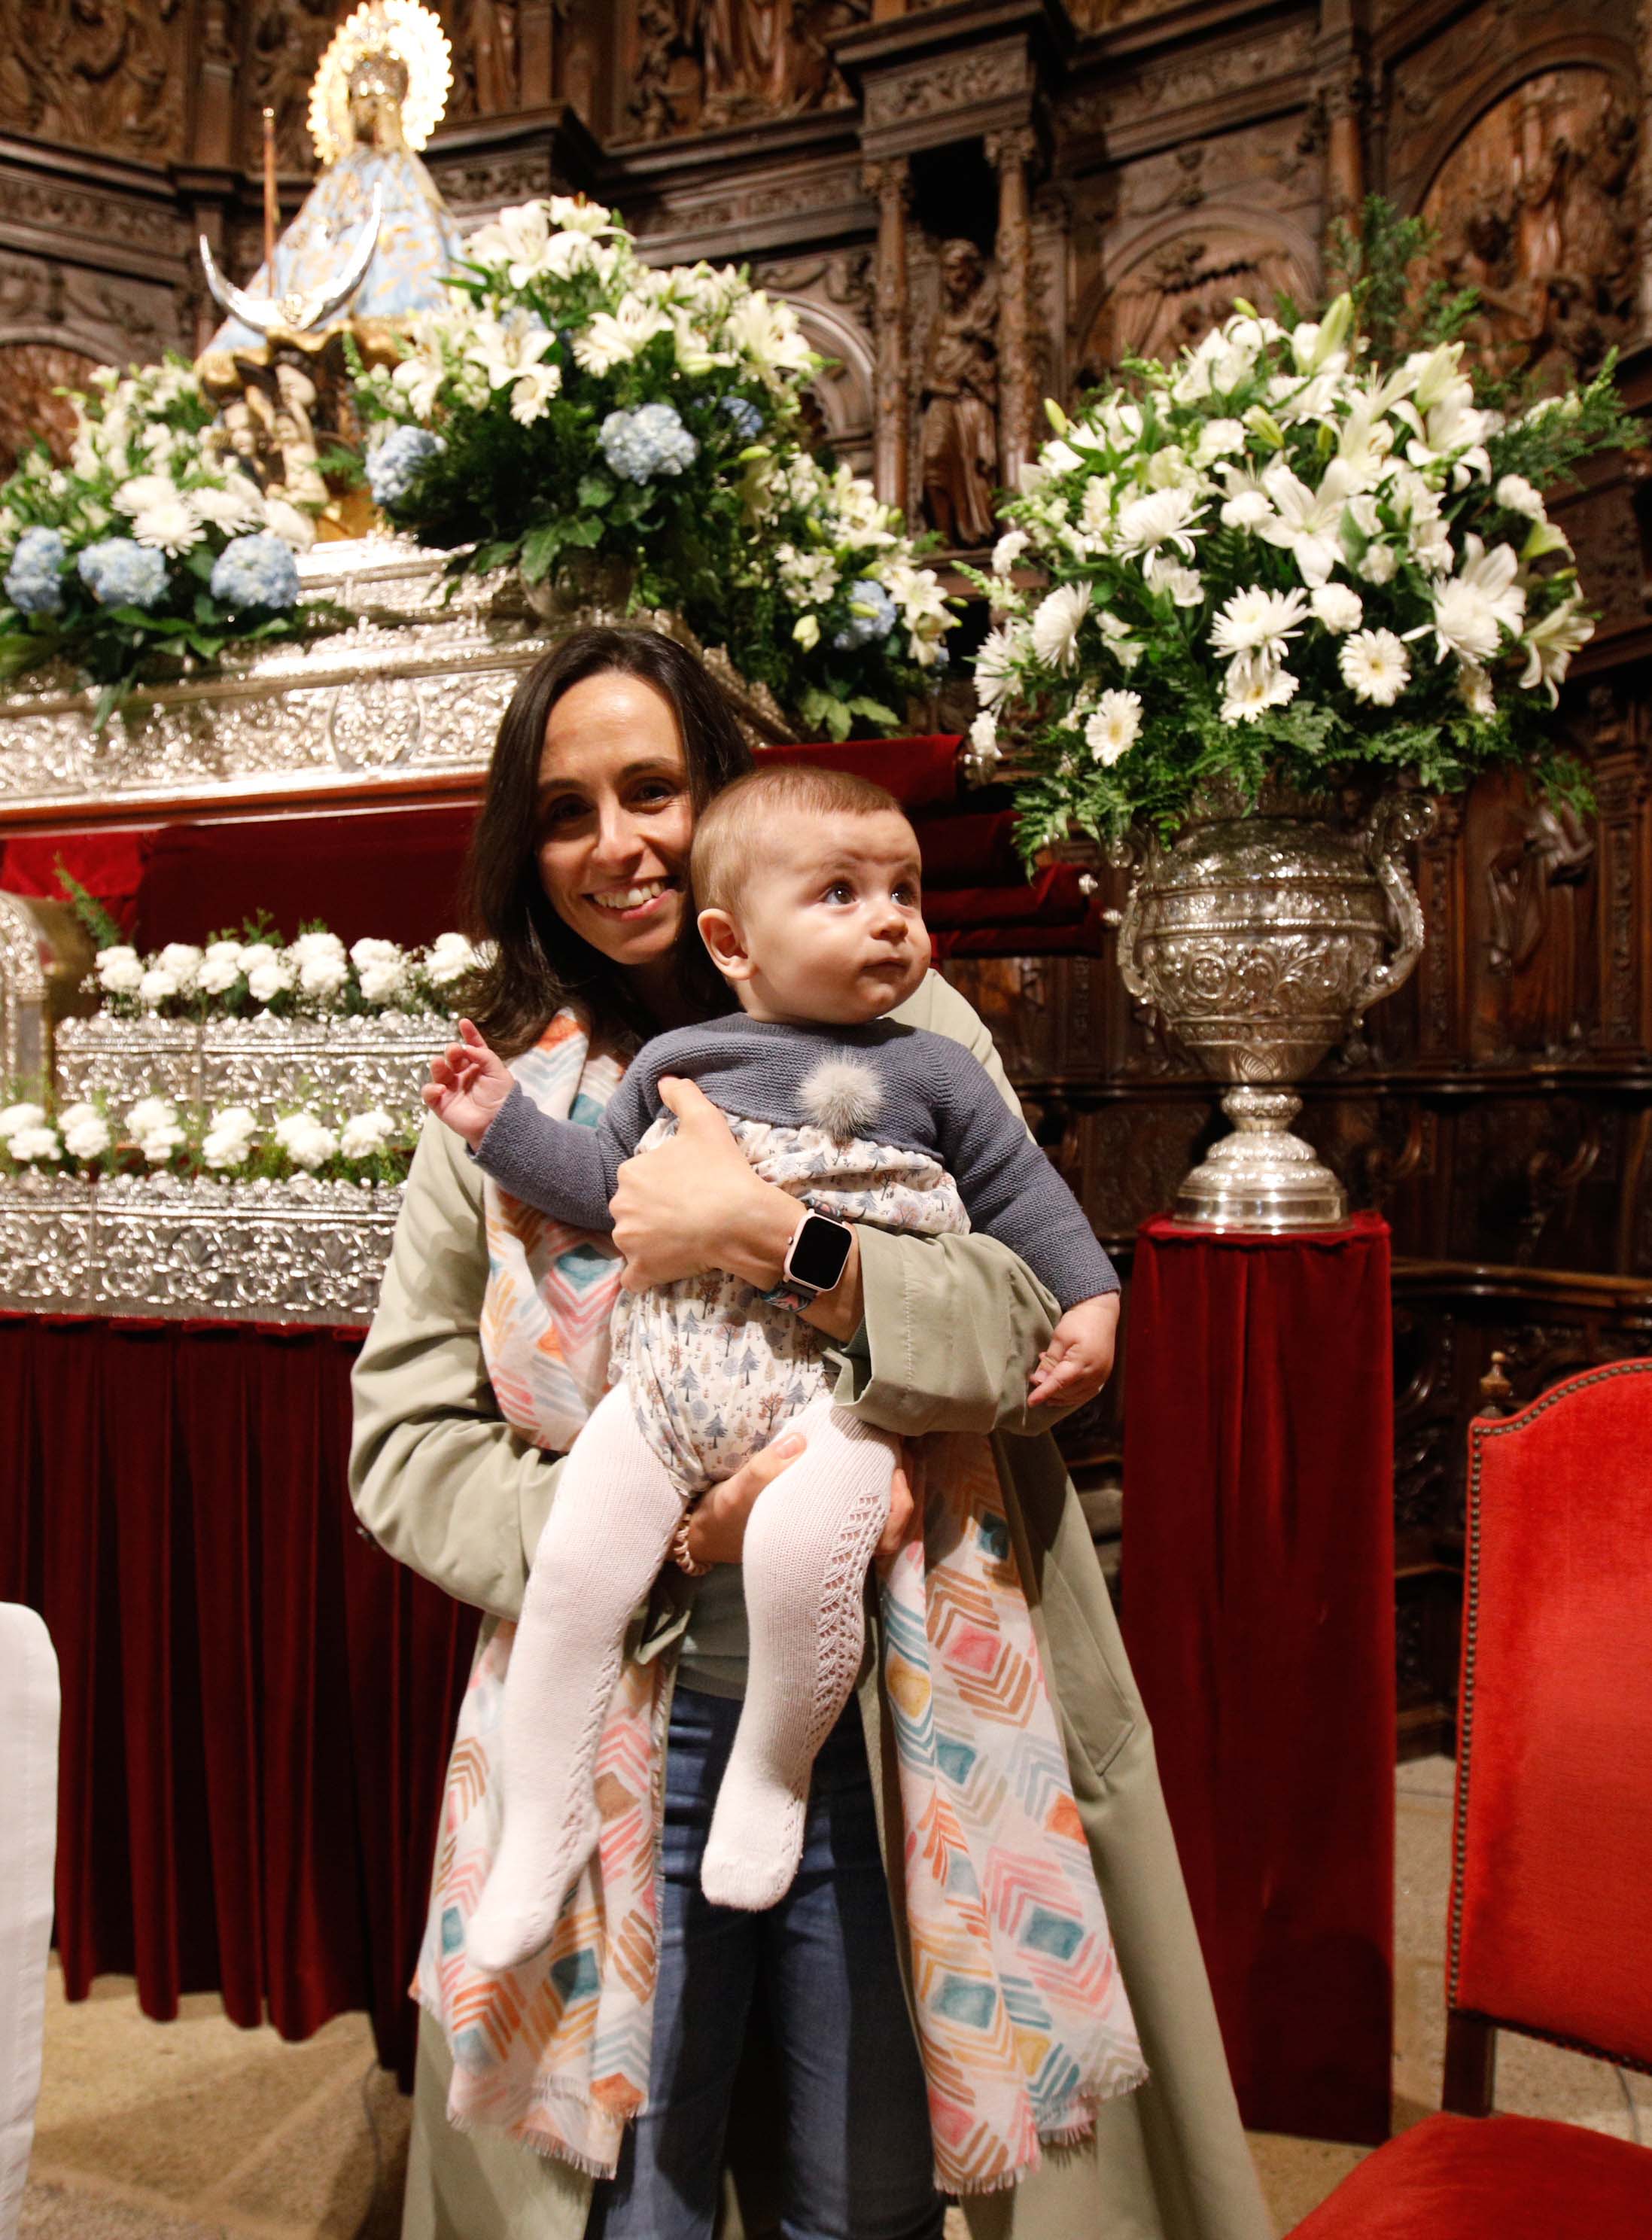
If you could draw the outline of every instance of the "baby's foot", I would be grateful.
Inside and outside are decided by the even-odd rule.
[[[732,1794],[726,1771],[703,1855],[701,1877],[703,1893],[712,1903],[749,1911],[763,1910],[777,1903],[791,1886],[800,1864],[806,1799],[773,1790]]]
[[[559,1830],[560,1839],[548,1856],[543,1845],[525,1840],[514,1843],[507,1833],[466,1931],[466,1956],[472,1966],[486,1973],[500,1973],[526,1963],[549,1946],[564,1903],[596,1848],[600,1832],[600,1818],[593,1799],[576,1820]]]

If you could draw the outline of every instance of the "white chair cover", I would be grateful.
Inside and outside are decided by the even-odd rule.
[[[52,1921],[60,1699],[57,1661],[45,1626],[34,1610],[0,1603],[0,2240],[14,2240],[19,2223],[40,2083],[47,1963]]]

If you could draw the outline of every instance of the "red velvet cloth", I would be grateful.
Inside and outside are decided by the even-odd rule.
[[[1141,1230],[1133,1272],[1126,1373],[1122,1618],[1130,1657],[1152,1722],[1162,1778],[1241,2106],[1249,2126],[1314,2137],[1380,2141],[1389,2134],[1391,2053],[1395,1711],[1389,1251],[1386,1224],[1362,1215],[1346,1230],[1309,1237],[1210,1236],[1156,1219]]]
[[[322,918],[348,943],[369,934],[418,945],[457,923],[459,880],[475,804],[460,801],[433,805],[294,809],[285,813],[180,822],[117,831],[73,829],[0,837],[0,890],[56,897],[57,859],[116,916],[128,937],[147,950],[172,940],[199,942],[263,908],[288,937],[306,919]],[[1082,894],[1076,866],[1054,866],[1029,882],[1014,847],[1014,812],[962,807],[955,737],[766,749],[765,756],[851,769],[891,788],[912,816],[924,857],[928,917],[938,960],[952,955],[1101,953],[1103,934],[1099,900]]]
[[[64,898],[56,871],[59,861],[116,918],[130,938],[137,920],[143,877],[157,828],[119,831],[29,833],[0,839],[0,890],[30,897]]]
[[[1510,2115],[1480,2119],[1444,2115],[1428,2118],[1362,2163],[1318,2209],[1295,2229],[1289,2240],[1646,2240],[1652,2229],[1652,2150],[1575,2126]]]
[[[1475,1423],[1470,1439],[1470,1558],[1462,1694],[1465,1748],[1460,1762],[1458,1894],[1449,1995],[1455,2005],[1652,2065],[1652,1361],[1636,1361],[1589,1371],[1556,1386],[1515,1417]]]
[[[133,1973],[144,2012],[168,2020],[184,1992],[218,1988],[231,2019],[303,2038],[343,2010],[368,2010],[382,2058],[410,2080],[416,2016],[408,1992],[425,1909],[443,1770],[476,1618],[375,1549],[357,1532],[344,1487],[355,1334],[328,1330],[0,1317],[0,1597],[29,1603],[45,1617],[61,1664],[63,1705],[57,1893],[58,1944],[68,1996],[82,1998],[99,1973]]]

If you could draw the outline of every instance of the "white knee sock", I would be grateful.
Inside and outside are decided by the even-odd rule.
[[[466,1933],[467,1956],[476,1967],[493,1972],[519,1964],[548,1944],[567,1894],[594,1850],[600,1830],[593,1775],[602,1728],[617,1682],[628,1619],[658,1572],[683,1506],[683,1496],[637,1430],[631,1397],[623,1383],[607,1393],[580,1433],[563,1470],[535,1557],[508,1670],[502,1718],[503,1825],[501,1844]]]
[[[743,1577],[750,1645],[745,1699],[733,1748],[721,1785],[701,1869],[703,1890],[714,1903],[755,1911],[774,1904],[791,1883],[798,1866],[812,1761],[854,1689],[864,1643],[863,1590],[868,1564],[889,1514],[895,1442],[823,1398],[788,1425],[807,1438],[806,1450],[763,1491],[750,1513],[744,1540]]]

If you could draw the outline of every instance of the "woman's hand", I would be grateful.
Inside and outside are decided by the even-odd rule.
[[[700,1563],[738,1563],[742,1557],[746,1524],[757,1497],[805,1449],[806,1442],[797,1432],[787,1432],[756,1454],[728,1479],[710,1487],[691,1510],[685,1537],[689,1557]],[[894,1468],[889,1517],[873,1554],[879,1569],[884,1570],[918,1528],[921,1519],[913,1483],[917,1473],[910,1451],[903,1448]]]
[[[693,1083],[666,1077],[658,1083],[662,1101],[679,1121],[672,1137],[619,1165],[612,1205],[615,1243],[625,1260],[624,1288],[636,1292],[721,1267],[768,1289],[777,1281],[784,1255],[801,1215],[797,1201],[756,1176],[722,1114]]]
[[[903,1443],[896,1460],[892,1478],[889,1517],[874,1551],[874,1563],[881,1574],[885,1574],[905,1545],[921,1531],[923,1511],[923,1450],[916,1443]]]
[[[747,1520],[759,1494],[805,1449],[806,1441],[796,1432],[787,1432],[755,1455],[729,1478],[711,1486],[691,1510],[685,1539],[689,1554],[698,1563],[740,1563]]]

